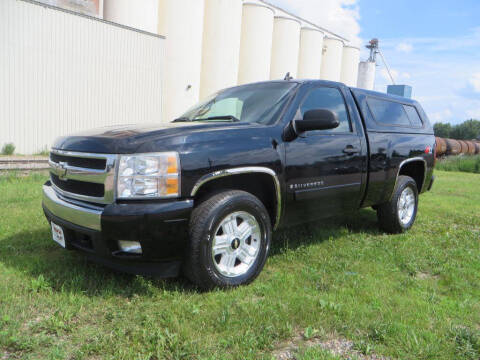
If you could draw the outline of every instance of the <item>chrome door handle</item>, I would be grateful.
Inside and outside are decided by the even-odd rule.
[[[348,155],[351,155],[356,154],[360,152],[360,149],[356,148],[352,146],[348,146],[343,150],[343,154],[344,153]]]

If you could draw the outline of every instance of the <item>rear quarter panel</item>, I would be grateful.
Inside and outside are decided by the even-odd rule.
[[[418,102],[412,100],[388,96],[383,94],[356,89],[351,89],[361,114],[366,131],[369,148],[369,176],[366,194],[361,207],[376,205],[389,201],[394,189],[401,164],[406,160],[414,158],[424,159],[427,167],[426,174],[421,191],[426,191],[433,175],[435,139],[433,133],[433,129],[423,109]],[[397,101],[416,108],[424,124],[423,128],[401,127],[383,125],[376,122],[367,104],[367,100],[370,96],[390,100]]]

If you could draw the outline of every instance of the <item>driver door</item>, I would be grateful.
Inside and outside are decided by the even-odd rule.
[[[361,191],[363,161],[361,154],[361,139],[355,130],[349,115],[344,96],[340,89],[336,87],[321,86],[313,88],[307,93],[301,102],[296,117],[302,119],[306,111],[317,109],[329,109],[338,115],[340,126],[332,130],[312,131],[304,133],[291,142],[286,143],[286,177],[288,205],[286,209],[286,220],[290,223],[298,223],[326,217],[346,211],[357,209],[360,201]]]

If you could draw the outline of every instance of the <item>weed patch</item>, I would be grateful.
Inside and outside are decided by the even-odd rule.
[[[464,172],[480,174],[480,155],[475,156],[452,156],[441,159],[437,162],[436,169],[443,171]]]

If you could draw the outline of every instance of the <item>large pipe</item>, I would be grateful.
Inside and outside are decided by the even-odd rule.
[[[480,154],[480,143],[478,142],[476,142],[474,143],[475,147],[475,154]]]
[[[360,49],[356,47],[345,45],[343,51],[341,77],[340,81],[344,83],[348,86],[353,87],[357,86],[360,54]]]
[[[268,6],[257,3],[244,3],[243,7],[241,39],[240,56],[238,82],[240,84],[266,80],[270,79],[270,73],[271,57],[274,16],[274,10]]]
[[[336,38],[326,37],[324,41],[324,52],[321,67],[321,79],[333,81],[340,81],[341,74],[342,68],[343,46],[343,41]]]
[[[436,137],[436,152],[437,156],[439,156],[444,155],[447,151],[447,145],[446,141],[442,138],[438,137]]]
[[[166,36],[165,82],[164,95],[164,119],[168,122],[179,116],[199,100],[201,71],[204,0],[160,0],[159,7],[159,33]]]
[[[461,148],[461,153],[464,154],[468,154],[468,146],[466,142],[462,140],[458,140],[459,144],[460,142]]]
[[[320,74],[322,58],[324,35],[321,31],[313,28],[305,27],[301,29],[298,72],[297,77],[301,79],[320,79]]]
[[[468,154],[470,155],[474,155],[476,153],[476,149],[475,144],[471,141],[465,141],[466,145],[467,143],[468,149]]]
[[[462,149],[461,145],[458,141],[451,139],[445,139],[445,140],[447,144],[447,155],[456,155],[460,154]]]
[[[201,74],[200,99],[202,99],[221,89],[236,85],[238,78],[238,74],[242,17],[242,0],[205,0],[205,11],[203,35],[202,65]]]
[[[283,79],[288,72],[295,79],[297,76],[300,42],[300,31],[301,25],[299,21],[292,18],[277,16],[274,20],[273,37],[271,57],[270,78],[271,80]]]

